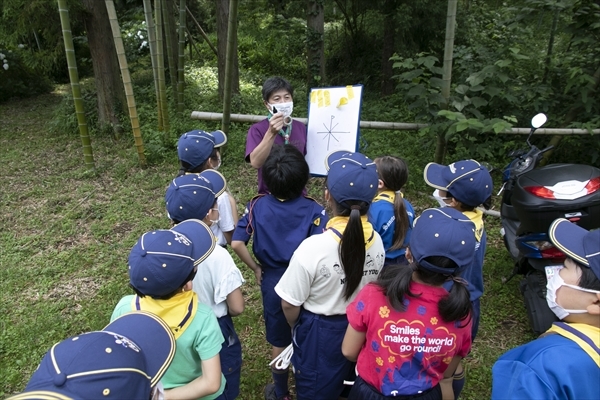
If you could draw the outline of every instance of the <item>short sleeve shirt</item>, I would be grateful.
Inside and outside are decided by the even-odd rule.
[[[227,241],[223,233],[233,231],[235,227],[231,205],[229,201],[229,195],[226,191],[217,197],[217,205],[219,212],[219,222],[215,224],[210,227],[213,233],[217,239],[217,243],[219,246],[223,246],[227,245]]]
[[[264,120],[254,124],[250,127],[247,136],[245,158],[246,162],[250,162],[250,154],[262,141],[269,127],[269,123],[268,118]],[[306,155],[306,147],[307,133],[306,126],[299,121],[293,120],[291,128],[293,128],[289,139],[290,144],[294,145],[297,149],[301,151],[303,155]],[[258,168],[258,193],[266,193],[268,192],[267,188],[262,179],[262,168]],[[274,144],[284,145],[285,141],[281,135],[278,135],[274,140]]]
[[[366,341],[357,358],[357,370],[362,379],[379,390],[384,396],[403,395],[414,395],[437,385],[454,356],[466,356],[471,348],[471,322],[460,321],[447,323],[443,321],[438,311],[438,301],[449,293],[445,289],[412,282],[410,288],[411,293],[422,294],[418,297],[406,297],[404,301],[407,310],[401,312],[393,309],[384,293],[382,288],[375,284],[366,285],[347,308],[347,315],[349,323],[355,330],[366,333]]]
[[[368,212],[368,220],[372,223],[373,227],[380,235],[383,241],[386,254],[386,258],[396,258],[405,254],[409,242],[415,215],[414,209],[411,203],[403,198],[406,211],[408,217],[409,227],[405,235],[403,248],[390,251],[394,241],[395,219],[393,203],[385,200],[374,201],[371,205]]]
[[[217,320],[211,308],[203,304],[198,304],[197,311],[184,333],[176,339],[176,351],[173,360],[161,380],[165,390],[185,385],[202,375],[201,362],[217,356],[221,350],[224,339]],[[135,296],[131,295],[122,298],[115,308],[111,317],[111,321],[118,317],[134,310],[133,303]],[[205,400],[211,400],[216,398],[223,392],[225,385],[225,379],[222,374],[220,388],[215,394],[201,398]]]

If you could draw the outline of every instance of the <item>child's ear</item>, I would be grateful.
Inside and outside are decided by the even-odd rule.
[[[380,178],[378,181],[378,189],[382,189],[384,188],[384,184],[382,180]]]
[[[413,263],[414,259],[410,250],[410,247],[407,247],[406,250],[405,255],[406,259],[409,263]]]
[[[587,310],[589,314],[596,315],[600,315],[600,293],[598,293],[596,294],[597,298],[597,301],[587,306]]]

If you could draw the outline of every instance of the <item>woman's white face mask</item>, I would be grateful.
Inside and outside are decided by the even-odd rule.
[[[600,291],[582,288],[578,286],[565,283],[565,282],[558,272],[565,267],[560,265],[558,266],[549,266],[545,267],[547,282],[546,286],[547,290],[546,299],[549,307],[557,317],[561,320],[570,314],[580,314],[587,313],[587,310],[579,310],[565,309],[556,302],[556,298],[557,290],[562,286],[570,287],[570,288],[581,291],[598,294]]]

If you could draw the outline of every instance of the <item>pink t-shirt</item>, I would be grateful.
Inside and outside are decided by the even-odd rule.
[[[246,143],[246,147],[245,158],[246,162],[250,162],[250,153],[259,145],[266,133],[269,127],[269,119],[264,120],[254,124],[249,128]],[[289,142],[302,152],[302,154],[306,155],[306,145],[307,135],[306,126],[299,121],[293,120],[291,128],[292,130],[290,135]],[[262,177],[262,168],[258,168],[258,194],[268,193],[266,186],[263,182]],[[274,140],[274,144],[284,145],[285,141],[284,138],[279,134]]]
[[[418,297],[405,297],[406,312],[398,312],[392,308],[381,288],[373,283],[367,285],[359,293],[354,301],[347,306],[347,314],[349,323],[355,330],[366,333],[366,341],[358,356],[357,365],[358,374],[363,380],[379,390],[384,396],[403,395],[414,395],[436,386],[441,379],[448,365],[454,356],[466,356],[471,349],[471,322],[461,328],[465,321],[447,323],[443,321],[438,312],[437,302],[448,293],[445,289],[412,282],[410,288],[411,293],[422,294]]]

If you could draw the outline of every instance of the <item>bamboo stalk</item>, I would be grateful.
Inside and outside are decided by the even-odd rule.
[[[187,6],[186,9],[188,13],[200,31],[201,35],[205,40],[215,55],[218,55],[217,49],[214,46],[210,41],[208,37],[200,25],[191,12]]]
[[[168,109],[165,78],[163,46],[163,38],[162,34],[163,30],[162,15],[162,8],[161,4],[163,0],[155,0],[155,12],[156,38],[157,42],[156,49],[157,50],[156,55],[159,91],[161,114],[162,112],[163,127],[165,134],[165,143],[169,141],[170,132]]]
[[[415,131],[428,126],[428,124],[406,123],[375,121],[360,121],[360,128],[368,129],[383,130]],[[589,134],[596,135],[600,135],[600,129],[595,129],[590,131],[583,129],[559,128],[540,128],[535,131],[534,135],[585,135]],[[191,119],[211,121],[220,121],[223,117],[223,113],[213,112],[192,111],[191,115]],[[252,123],[259,122],[265,119],[265,115],[234,114],[230,114],[230,118],[231,122],[243,122]],[[512,128],[509,130],[501,132],[499,134],[529,134],[531,128]],[[295,120],[304,124],[308,123],[308,118],[292,118]]]
[[[164,30],[164,41],[167,52],[167,56],[170,79],[170,84],[172,89],[172,93],[176,93],[177,83],[177,68],[175,60],[174,50],[172,44],[172,22],[167,5],[168,0],[161,0],[162,8],[162,18]]]
[[[229,0],[229,14],[228,21],[227,46],[225,68],[224,86],[223,93],[224,97],[223,102],[223,108],[222,131],[229,135],[231,107],[232,89],[233,67],[234,57],[237,50],[236,45],[238,4],[238,0]]]
[[[74,49],[69,15],[67,7],[66,0],[58,0],[58,6],[66,55],[70,81],[71,85],[79,131],[83,149],[85,167],[89,170],[93,170],[95,166],[89,133],[85,115],[84,104],[81,94],[81,89],[79,83],[78,71]]]
[[[163,130],[163,119],[160,98],[157,64],[157,54],[156,29],[152,15],[152,11],[151,0],[143,0],[144,13],[148,34],[150,53],[154,80],[155,92],[157,103],[158,126],[158,130],[162,132]]]
[[[144,152],[144,146],[142,137],[140,127],[130,74],[126,57],[121,33],[113,0],[104,0],[107,10],[115,44],[117,54],[126,96],[129,113],[135,145],[137,150],[140,166],[146,166],[146,160]]]
[[[183,117],[184,105],[184,80],[185,42],[186,14],[185,8],[186,4],[186,0],[180,0],[179,15],[179,52],[178,71],[177,94],[178,101],[177,110]]]

